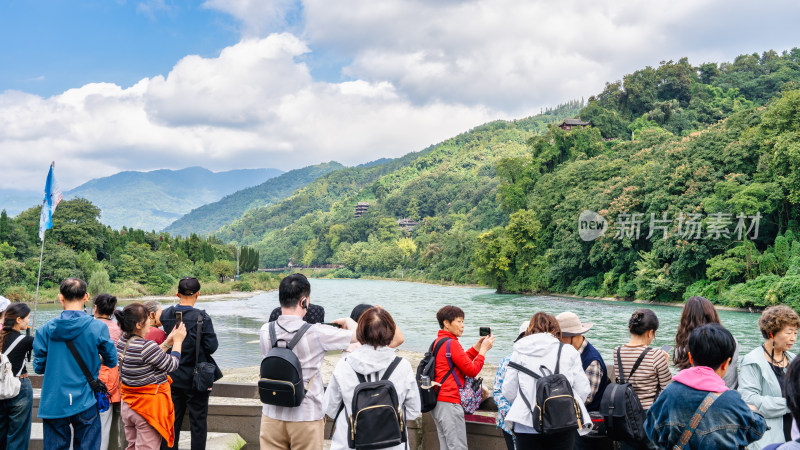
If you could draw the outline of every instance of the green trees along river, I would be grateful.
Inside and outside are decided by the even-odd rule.
[[[89,205],[74,203],[76,217],[63,220],[46,245],[48,283],[70,274],[88,276],[105,271],[111,283],[135,283],[163,290],[188,271],[212,278],[230,273],[236,244],[251,247],[263,266],[342,264],[329,275],[339,277],[373,276],[488,285],[502,292],[551,292],[677,302],[691,295],[702,295],[724,305],[759,307],[782,302],[800,308],[800,78],[800,48],[779,54],[773,51],[740,56],[732,62],[693,65],[687,60],[669,61],[628,74],[588,99],[570,102],[521,120],[491,122],[404,157],[334,170],[268,206],[253,208],[206,239],[128,230],[115,231],[99,225]],[[38,207],[0,223],[0,290],[30,289],[38,245]],[[579,217],[585,210],[605,232],[588,239],[581,234]],[[578,118],[590,125],[564,129],[557,127],[565,118]],[[355,207],[360,202],[370,206],[357,218]]]

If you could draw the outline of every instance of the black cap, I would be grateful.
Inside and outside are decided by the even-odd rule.
[[[178,293],[182,295],[189,296],[193,295],[200,290],[200,283],[196,278],[192,277],[185,277],[180,280],[178,287]]]
[[[369,309],[373,307],[373,305],[365,304],[360,304],[353,308],[351,312],[350,318],[357,323],[361,316],[361,315]]]

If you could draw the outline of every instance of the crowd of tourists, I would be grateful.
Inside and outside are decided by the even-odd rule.
[[[465,311],[454,305],[443,306],[435,315],[440,329],[417,368],[395,351],[405,338],[390,313],[379,305],[357,304],[350,316],[326,323],[324,307],[310,302],[311,284],[301,273],[284,277],[278,289],[279,306],[259,331],[262,359],[258,387],[262,405],[259,446],[263,449],[322,449],[326,416],[333,420],[330,449],[408,448],[407,423],[430,411],[441,449],[468,449],[466,418],[491,397],[497,408],[497,422],[508,449],[735,449],[800,449],[800,362],[791,351],[800,327],[800,317],[790,306],[772,306],[763,311],[757,325],[764,342],[740,358],[740,344],[722,324],[712,302],[699,296],[686,300],[673,346],[651,347],[659,327],[659,319],[651,309],[637,309],[628,320],[629,340],[612,349],[612,360],[606,362],[589,339],[593,326],[571,311],[553,315],[541,311],[523,319],[510,354],[502,357],[492,386],[484,387],[479,376],[496,339],[490,328],[480,328],[479,338],[470,346],[463,345]],[[100,294],[91,299],[91,315],[83,309],[90,300],[83,280],[71,278],[61,282],[58,297],[64,311],[28,336],[31,309],[23,303],[2,304],[0,372],[0,450],[29,448],[34,393],[25,366],[32,356],[32,369],[43,376],[38,413],[43,425],[43,444],[45,449],[108,449],[113,411],[120,411],[128,449],[177,449],[183,420],[188,411],[192,450],[206,447],[209,398],[213,383],[223,375],[212,356],[219,346],[211,317],[196,306],[201,287],[198,280],[189,276],[178,282],[177,304],[163,309],[159,302],[131,303],[119,309],[113,295]],[[326,353],[344,352],[325,387],[321,367]]]

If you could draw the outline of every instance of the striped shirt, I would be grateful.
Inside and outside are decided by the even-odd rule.
[[[281,407],[262,403],[262,415],[277,420],[291,422],[303,422],[319,420],[323,418],[323,408],[322,401],[324,392],[321,371],[322,362],[326,352],[337,350],[341,351],[347,349],[351,342],[353,331],[343,330],[326,325],[314,324],[305,333],[293,350],[299,361],[302,368],[304,384],[309,386],[305,398],[298,407]],[[292,315],[281,315],[276,321],[276,339],[290,341],[296,332],[306,323],[300,316]],[[266,356],[272,347],[269,335],[269,322],[260,329],[260,344],[262,355]]]
[[[633,346],[623,345],[620,352],[626,382],[631,383],[644,409],[649,409],[654,402],[657,396],[672,380],[668,362],[665,353],[658,349],[651,349],[647,354],[630,380],[629,375],[636,361],[645,349],[644,345]],[[614,364],[618,372],[619,362],[617,356],[617,346],[614,350]]]
[[[122,336],[116,344],[119,357],[120,377],[122,383],[128,386],[137,387],[153,384],[160,384],[167,381],[167,374],[177,369],[180,361],[180,352],[173,352],[167,355],[156,343],[137,336],[126,337]]]

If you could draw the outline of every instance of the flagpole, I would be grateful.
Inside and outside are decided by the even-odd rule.
[[[36,292],[35,295],[34,310],[31,327],[35,329],[36,318],[37,316],[38,298],[40,283],[42,264],[44,244],[44,238],[43,236],[41,247],[39,265],[37,280]],[[43,202],[43,208],[46,206]]]
[[[44,192],[44,197],[40,214],[39,236],[42,242],[41,247],[34,305],[34,309],[32,323],[32,327],[35,327],[36,319],[38,308],[38,298],[40,283],[46,230],[52,227],[52,215],[57,205],[63,198],[62,193],[55,180],[54,171],[54,160],[50,166]]]

